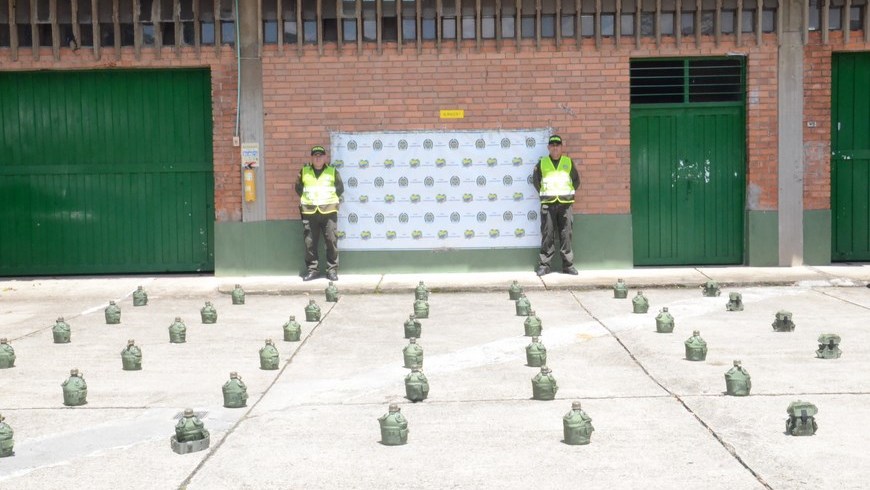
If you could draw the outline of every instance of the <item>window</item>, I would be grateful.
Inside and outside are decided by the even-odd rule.
[[[268,20],[264,21],[263,30],[263,40],[264,44],[276,44],[278,40],[278,31],[277,20]]]
[[[6,4],[6,0],[0,0],[0,47],[7,47],[11,46],[11,38],[10,31],[8,27],[8,7]]]
[[[336,42],[338,39],[338,26],[336,4],[334,1],[327,0],[322,2],[321,20],[322,38],[324,42]]]
[[[152,16],[153,10],[160,4],[153,1],[155,0],[139,0],[139,22],[141,23],[142,37],[142,44],[147,46],[156,44],[155,43],[154,25],[152,21]]]
[[[262,40],[263,44],[337,42],[339,38],[345,43],[402,41],[407,42],[442,40],[540,39],[625,36],[671,36],[678,33],[688,36],[722,34],[733,35],[740,25],[743,33],[776,32],[777,9],[781,0],[240,0],[260,2]],[[14,33],[23,48],[37,43],[41,46],[88,46],[94,43],[107,47],[132,46],[137,41],[146,46],[235,44],[238,40],[235,5],[238,0],[134,0],[123,0],[0,0],[0,31],[0,46],[9,46]],[[820,29],[821,13],[826,1],[830,1],[828,29],[862,29],[867,0],[850,0],[850,11],[846,11],[846,0],[808,0],[810,8],[810,30]],[[16,18],[9,29],[8,6],[13,1],[16,5]],[[94,23],[99,24],[99,33],[95,34]],[[77,14],[73,23],[72,12],[75,7]],[[742,5],[739,19],[737,5]]]
[[[809,0],[809,17],[808,22],[809,30],[820,30],[820,0]]]
[[[633,0],[618,0],[622,2],[621,6],[620,33],[624,36],[634,36],[636,2]]]
[[[630,71],[631,83],[630,87],[632,104],[686,103],[729,102],[740,102],[744,101],[743,59],[733,58],[717,58],[711,59],[661,60],[631,60]]]
[[[31,25],[29,24],[17,24],[17,28],[18,42],[19,47],[31,47],[33,43]]]
[[[655,12],[656,4],[655,0],[643,0],[641,6],[641,36],[655,36]]]
[[[683,9],[690,11],[685,11],[681,13],[680,18],[680,31],[682,35],[695,35],[695,15],[694,4],[692,7],[688,9]]]
[[[402,0],[402,36],[403,40],[416,40],[417,34],[416,9],[417,2],[413,0]]]
[[[236,30],[234,14],[233,0],[220,0],[220,15],[221,37],[221,44],[234,44],[236,41]]]
[[[541,4],[542,8],[541,13],[540,36],[543,38],[555,38],[556,32],[556,17],[555,0],[541,0]]]
[[[30,23],[30,1],[26,2],[16,2],[16,16],[15,20],[17,29],[18,46],[22,47],[29,47],[33,45],[33,35]]]
[[[262,5],[263,39],[264,44],[277,44],[278,40],[277,6],[277,0],[262,0]]]
[[[422,17],[421,21],[422,33],[422,39],[427,40],[433,40],[437,38],[437,25],[436,21],[437,9],[437,5],[436,0],[422,0]]]
[[[688,87],[689,102],[738,102],[743,100],[742,59],[727,59],[693,60],[688,61],[689,74]]]
[[[496,11],[495,0],[481,0],[481,37],[484,39],[494,39],[496,36]]]
[[[302,2],[302,34],[303,42],[310,44],[317,43],[318,39],[318,29],[316,8],[317,4],[316,0],[296,0]]]
[[[684,75],[684,64],[682,60],[655,60],[645,61],[632,61],[630,65],[630,99],[632,104],[667,103],[679,103],[683,101],[684,95],[683,79]]]
[[[508,0],[507,1],[503,0],[502,3],[501,26],[502,32],[501,34],[502,38],[512,38],[516,37],[516,9],[514,4]]]
[[[536,38],[536,4],[535,0],[522,0],[520,25],[522,38]]]
[[[752,10],[746,10],[746,5],[744,5],[744,9],[742,13],[742,29],[741,29],[743,33],[751,33],[755,31],[755,12]]]
[[[236,35],[235,30],[235,21],[227,21],[221,20],[221,44],[234,44]]]
[[[672,12],[661,12],[660,17],[659,27],[661,35],[667,36],[671,36],[675,34],[675,14]]]
[[[146,24],[142,24],[142,41],[143,45],[149,46],[155,44],[155,40],[154,23],[148,23]]]
[[[382,41],[396,41],[398,38],[398,26],[396,12],[396,0],[382,0],[382,7],[381,30]]]
[[[357,23],[356,4],[355,0],[344,0],[342,3],[342,35],[344,42],[356,42],[358,37],[357,28]]]
[[[38,37],[39,45],[44,46],[52,46],[53,42],[51,23],[50,22],[51,16],[49,0],[37,0],[36,5],[36,37]]]
[[[176,44],[175,33],[175,25],[173,0],[160,0],[160,13],[159,18],[160,22],[159,27],[161,35],[161,41],[163,45],[171,46]]]
[[[214,22],[201,22],[201,44],[206,45],[215,45],[215,39]]]
[[[776,11],[771,9],[764,9],[762,12],[762,32],[774,32],[776,29]],[[839,13],[837,17],[839,23]],[[832,13],[833,16],[833,10]]]
[[[721,25],[720,29],[723,34],[733,34],[735,31],[735,24],[736,12],[733,10],[723,10],[720,15],[720,19]]]
[[[80,33],[80,37],[77,44],[81,47],[90,47],[94,46],[91,4],[90,0],[74,0],[78,2],[78,20]]]
[[[850,9],[850,30],[861,30],[863,27],[863,16],[866,7],[855,6]]]
[[[78,42],[73,35],[72,16],[72,2],[67,1],[56,3],[56,17],[58,25],[59,37],[59,44],[61,47],[68,46],[78,46]],[[4,2],[0,0],[0,8],[5,8]],[[5,30],[5,27],[0,26],[0,31]]]
[[[451,0],[442,0],[442,39],[455,39],[457,34],[455,2]]]
[[[204,45],[211,45],[215,44],[216,40],[214,9],[214,4],[212,0],[197,0],[201,3],[199,4],[200,26],[200,34],[201,38],[200,43]]]
[[[594,17],[593,15],[583,14],[581,17],[581,35],[584,37],[594,37],[595,26]]]
[[[828,28],[831,30],[843,30],[843,24],[844,20],[843,17],[845,13],[844,4],[844,0],[831,0],[830,3],[828,21]]]
[[[467,0],[462,3],[461,11],[462,15],[462,39],[476,39],[476,6],[474,0]]]
[[[180,44],[187,45],[191,45],[195,44],[195,37],[193,5],[193,1],[181,1],[180,6],[179,19],[181,23],[182,38]]]
[[[715,11],[702,11],[701,16],[701,20],[700,24],[701,28],[701,35],[713,35],[715,32]]]
[[[614,36],[615,34],[614,13],[603,14],[600,15],[600,20],[601,36]]]
[[[561,36],[564,38],[570,38],[575,36],[575,16],[573,15],[561,17]]]
[[[634,14],[622,14],[620,28],[621,26],[621,34],[624,36],[634,36],[635,18]]]
[[[560,18],[561,20],[561,36],[564,38],[568,38],[575,37],[576,9],[575,2],[569,0],[562,0],[562,10]]]

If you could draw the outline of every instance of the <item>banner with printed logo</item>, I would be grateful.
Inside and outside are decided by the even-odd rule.
[[[343,179],[345,191],[338,218],[340,249],[345,250],[528,248],[540,246],[539,198],[531,182],[531,174],[540,157],[546,155],[549,129],[522,131],[448,132],[332,133],[331,138],[331,160]]]

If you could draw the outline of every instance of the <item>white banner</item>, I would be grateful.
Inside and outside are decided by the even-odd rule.
[[[459,132],[333,133],[331,137],[331,157],[343,180],[345,191],[340,209],[338,226],[341,250],[458,249],[491,248],[536,248],[540,246],[539,198],[531,182],[531,174],[540,157],[546,155],[549,129],[522,131]]]

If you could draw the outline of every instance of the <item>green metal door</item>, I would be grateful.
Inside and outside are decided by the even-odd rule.
[[[832,149],[831,160],[832,182],[832,261],[870,261],[870,53],[837,53],[833,54],[832,93]]]
[[[631,153],[631,186],[634,262],[639,265],[735,264],[743,262],[743,219],[745,172],[745,121],[742,92],[742,63],[728,60],[660,60],[632,62]],[[726,85],[721,80],[730,76],[736,77]],[[694,96],[699,89],[704,96]]]
[[[67,72],[0,72],[0,275],[16,275],[210,271],[214,269],[213,248],[214,207],[210,73],[204,69],[175,70],[123,70]]]

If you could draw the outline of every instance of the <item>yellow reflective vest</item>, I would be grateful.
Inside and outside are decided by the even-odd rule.
[[[315,176],[314,168],[310,164],[306,164],[302,170],[302,178],[303,190],[300,200],[301,214],[313,214],[317,213],[326,214],[338,212],[339,198],[336,191],[335,182],[335,169],[330,166],[326,166],[321,173],[319,177]]]
[[[573,167],[572,160],[568,157],[562,156],[559,161],[558,166],[555,166],[552,160],[549,156],[545,156],[540,159],[541,175],[541,182],[539,194],[542,203],[573,203],[575,191],[571,178],[570,173]]]

